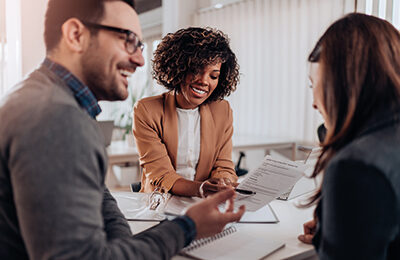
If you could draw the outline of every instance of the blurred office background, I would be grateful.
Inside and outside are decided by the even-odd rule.
[[[151,79],[151,61],[153,52],[163,35],[181,28],[191,26],[206,26],[218,28],[230,36],[232,49],[237,55],[241,69],[241,80],[237,90],[228,98],[234,111],[234,124],[235,134],[276,136],[307,143],[316,142],[316,128],[322,121],[320,115],[312,109],[312,94],[308,86],[308,71],[307,56],[318,38],[330,23],[347,13],[356,11],[375,15],[388,20],[400,29],[400,0],[136,0],[146,46],[144,52],[146,63],[130,80],[131,96],[127,101],[114,103],[100,102],[103,109],[99,120],[114,120],[118,126],[125,127],[130,124],[131,110],[133,104],[138,98],[156,94],[164,90]],[[25,77],[42,62],[45,55],[43,36],[44,13],[46,8],[47,0],[0,0],[0,96],[4,95],[12,86]]]

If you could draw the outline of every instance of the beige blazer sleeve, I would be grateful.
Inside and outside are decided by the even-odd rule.
[[[164,133],[176,133],[176,137],[172,137],[172,139],[177,139],[177,123],[174,130],[173,122],[171,128],[165,128],[165,121],[170,121],[172,120],[165,117],[165,95],[142,99],[136,103],[134,109],[134,113],[133,132],[140,157],[140,164],[143,170],[141,192],[151,192],[157,187],[163,187],[165,191],[169,191],[177,180],[182,177],[175,172],[175,156],[169,152],[165,140]],[[170,150],[175,148],[170,144]],[[173,119],[172,121],[176,121],[178,119]]]
[[[182,177],[176,173],[176,159],[178,143],[178,123],[174,93],[170,92],[157,96],[143,99],[137,102],[134,108],[134,117],[133,130],[140,158],[140,164],[143,169],[142,182],[142,192],[151,192],[156,187],[162,187],[165,191],[169,191],[177,180]],[[201,143],[199,161],[196,170],[195,180],[202,181],[212,178],[227,178],[234,182],[238,181],[231,158],[232,154],[232,142],[233,126],[232,111],[227,101],[218,101],[208,105],[204,105],[200,106],[201,127]]]

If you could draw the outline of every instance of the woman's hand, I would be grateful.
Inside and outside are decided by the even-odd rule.
[[[222,178],[218,179],[214,178],[212,178],[205,181],[200,185],[199,190],[200,197],[206,197],[219,191],[224,190],[228,188],[234,188],[238,185],[237,183],[233,183],[227,178]]]
[[[315,219],[312,220],[307,222],[303,224],[304,234],[298,236],[298,239],[302,242],[307,244],[311,244],[316,231],[316,227],[317,223]]]

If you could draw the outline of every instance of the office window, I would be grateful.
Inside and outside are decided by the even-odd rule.
[[[354,1],[336,0],[247,0],[224,6],[218,9],[209,9],[199,12],[195,16],[195,25],[219,28],[231,38],[231,47],[236,54],[240,65],[241,79],[236,91],[228,99],[234,112],[234,134],[279,137],[295,140],[316,141],[316,130],[322,119],[319,114],[312,107],[312,93],[307,86],[307,79],[308,69],[307,56],[319,37],[330,24],[345,13],[354,11]]]
[[[0,96],[4,91],[4,78],[5,74],[4,71],[6,67],[5,58],[6,37],[5,32],[5,0],[0,0]]]
[[[357,12],[359,12],[368,14],[380,17],[380,18],[385,19],[392,23],[396,28],[400,30],[400,0],[358,0],[356,4],[356,8]]]
[[[21,45],[20,38],[21,40],[20,0],[0,0],[0,97],[11,87],[21,80],[22,76],[21,67]]]

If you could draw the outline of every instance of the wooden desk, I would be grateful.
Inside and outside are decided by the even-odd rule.
[[[259,149],[265,151],[265,155],[269,154],[269,151],[275,149],[283,149],[288,148],[292,149],[292,160],[296,160],[297,142],[293,140],[287,138],[273,137],[258,135],[234,135],[232,139],[233,147],[233,151],[242,151]]]
[[[129,146],[126,141],[114,141],[107,147],[108,159],[108,169],[106,179],[106,183],[109,188],[112,188],[118,186],[118,182],[114,173],[113,174],[112,166],[116,164],[130,163],[134,164],[139,168],[139,155],[136,146]]]
[[[292,148],[294,157],[297,149],[297,145],[295,141],[282,138],[277,138],[264,136],[244,135],[233,136],[233,151],[242,151],[258,149],[262,149],[267,152],[270,150],[275,149]],[[128,162],[135,162],[139,160],[139,155],[136,147],[130,146],[124,141],[113,141],[107,149],[109,161],[109,164],[123,163]]]
[[[280,222],[276,224],[237,224],[240,225],[247,225],[248,228],[261,239],[266,241],[271,240],[281,241],[285,243],[285,247],[278,250],[265,258],[266,260],[289,259],[293,260],[308,259],[317,259],[315,251],[312,245],[308,245],[301,242],[296,237],[303,232],[303,224],[307,221],[311,220],[314,208],[301,209],[293,205],[300,199],[296,199],[291,201],[282,201],[276,200],[270,203]],[[130,221],[129,224],[133,233],[135,234],[145,230],[157,224],[157,222]],[[176,256],[172,259],[177,260],[190,259],[182,256]]]
[[[127,142],[125,141],[114,141],[110,144],[111,145],[107,147],[108,159],[109,164],[113,164],[129,162],[134,162],[138,161],[139,157],[139,155],[136,147],[134,146],[129,146]]]
[[[284,138],[280,138],[264,136],[248,135],[234,135],[232,140],[233,144],[233,151],[242,151],[260,149],[265,151],[265,154],[269,154],[269,150],[288,148],[292,149],[292,159],[295,160],[296,158],[297,144],[295,141]],[[106,179],[106,183],[109,188],[112,188],[118,186],[118,182],[112,170],[112,166],[116,164],[131,163],[137,165],[138,169],[140,168],[139,163],[139,155],[136,147],[127,145],[129,144],[125,141],[115,141],[107,148],[108,158],[108,171]]]

